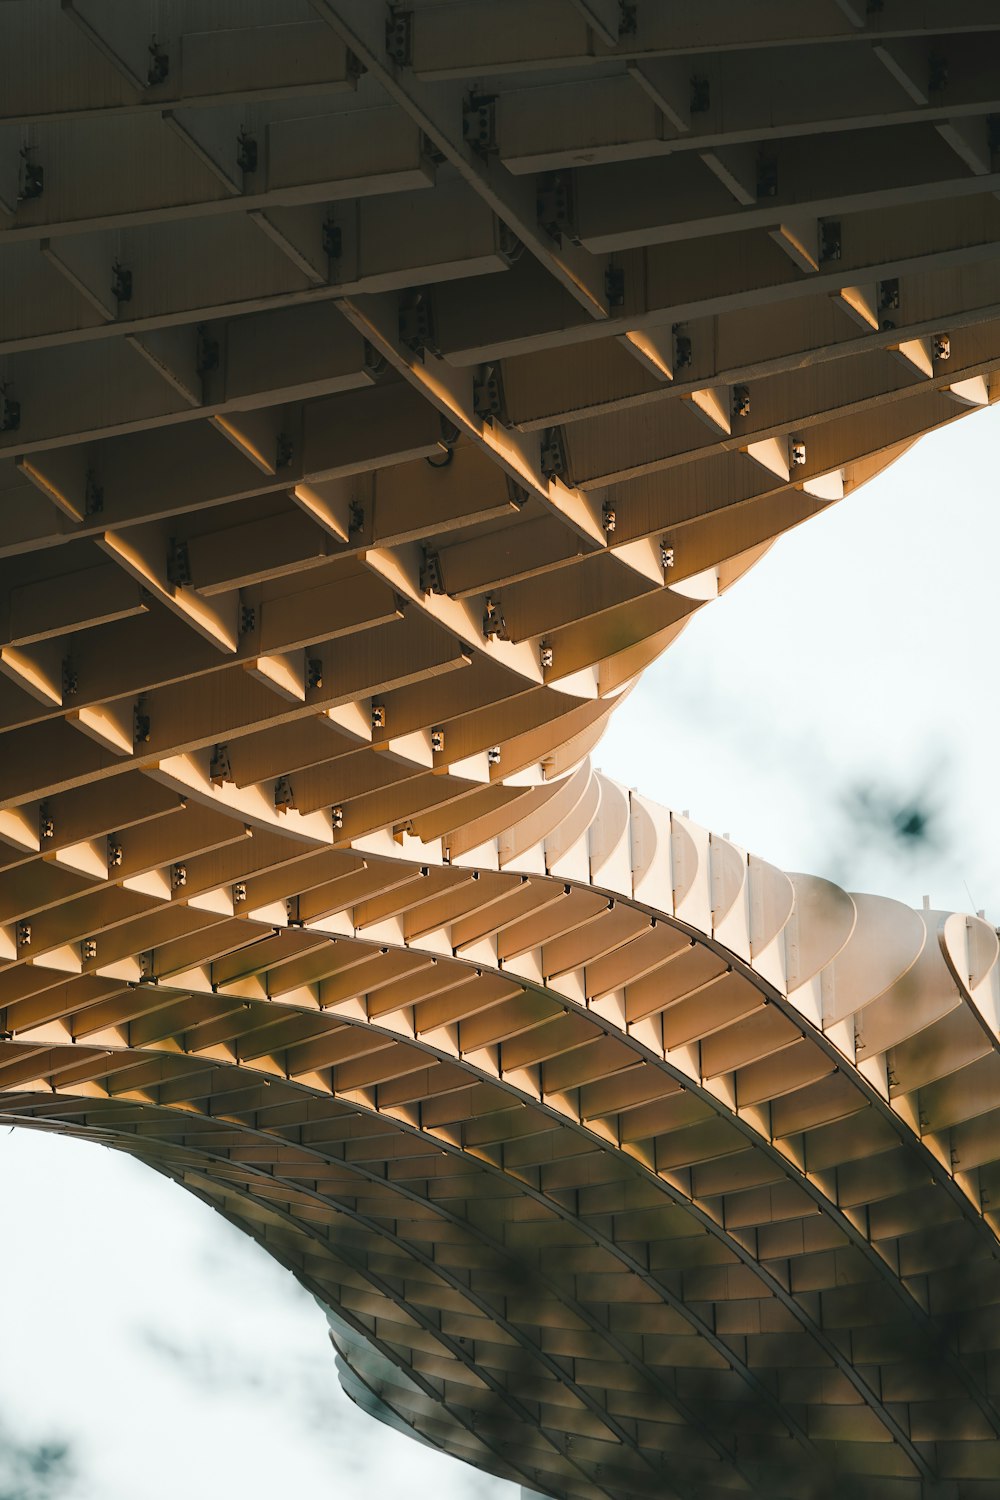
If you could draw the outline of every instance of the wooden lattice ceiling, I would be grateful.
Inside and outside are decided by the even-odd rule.
[[[594,774],[586,756],[641,670],[784,532],[869,478],[922,433],[1000,395],[1000,12],[984,0],[698,0],[454,0],[392,8],[362,0],[6,0],[0,7],[0,1101],[3,1120],[89,1135],[148,1160],[254,1234],[330,1306],[349,1391],[365,1406],[486,1469],[557,1497],[802,1500],[847,1489],[864,1500],[993,1500],[1000,1477],[998,940],[982,919],[919,912],[782,873]]]

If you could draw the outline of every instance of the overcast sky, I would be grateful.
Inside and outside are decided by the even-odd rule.
[[[881,478],[782,540],[727,597],[708,606],[623,705],[594,759],[606,773],[678,809],[787,869],[807,870],[909,901],[1000,914],[1000,821],[995,788],[1000,719],[997,693],[1000,411],[979,414],[925,439]],[[380,1491],[453,1500],[511,1500],[516,1490],[432,1453],[359,1414],[340,1393],[324,1317],[288,1274],[213,1212],[149,1170],[94,1146],[17,1130],[0,1134],[0,1426],[24,1440],[65,1439],[78,1477],[57,1487],[58,1500],[268,1499],[290,1493],[332,1500],[368,1500]]]

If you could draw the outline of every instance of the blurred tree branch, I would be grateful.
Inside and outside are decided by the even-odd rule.
[[[58,1500],[64,1494],[75,1473],[68,1444],[60,1441],[23,1442],[16,1439],[4,1425],[0,1423],[0,1500]]]

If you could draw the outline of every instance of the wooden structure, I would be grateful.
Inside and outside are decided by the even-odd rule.
[[[412,0],[4,0],[0,29],[0,1120],[86,1135],[142,1157],[250,1232],[328,1306],[348,1390],[386,1420],[531,1490],[575,1500],[801,1500],[846,1491],[863,1500],[992,1500],[1000,1480],[1000,971],[996,931],[980,918],[919,911],[780,871],[592,772],[587,755],[640,671],[785,531],[842,497],[927,431],[1000,394],[1000,10],[986,0],[698,0]]]

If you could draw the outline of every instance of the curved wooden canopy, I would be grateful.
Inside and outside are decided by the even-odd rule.
[[[327,1305],[347,1389],[365,1408],[485,1469],[556,1497],[804,1500],[849,1489],[863,1500],[992,1500],[1000,1474],[1000,1065],[998,937],[981,918],[925,912],[782,872],[591,771],[588,754],[641,671],[781,534],[864,482],[924,432],[1000,394],[1000,15],[982,0],[766,0],[753,6],[583,0],[427,0],[387,9],[368,0],[6,0],[0,27],[0,1119],[90,1136],[148,1160],[253,1234]]]

